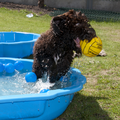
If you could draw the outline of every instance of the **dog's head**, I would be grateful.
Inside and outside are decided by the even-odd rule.
[[[56,35],[60,36],[64,35],[64,38],[66,33],[66,39],[65,37],[66,41],[68,38],[70,42],[71,41],[73,46],[75,46],[75,44],[74,40],[78,38],[81,40],[83,40],[88,39],[86,40],[91,41],[92,38],[96,36],[95,30],[92,28],[86,16],[80,12],[76,12],[73,10],[69,10],[69,11],[61,15],[59,15],[53,18],[51,22],[51,27],[53,31]]]

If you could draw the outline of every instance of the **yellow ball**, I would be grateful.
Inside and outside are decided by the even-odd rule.
[[[89,43],[88,40],[87,40],[82,41],[81,39],[80,43],[81,49],[83,54],[89,57],[93,57],[96,56],[101,52],[102,48],[102,42],[100,38],[98,37],[94,37]]]

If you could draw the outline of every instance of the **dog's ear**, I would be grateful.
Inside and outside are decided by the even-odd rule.
[[[52,24],[58,25],[60,23],[61,19],[58,15],[56,18],[55,16],[52,20]]]
[[[59,25],[60,25],[60,24],[62,20],[59,16],[55,17],[54,17],[51,22],[51,25],[55,34],[60,34],[60,32],[62,32]]]

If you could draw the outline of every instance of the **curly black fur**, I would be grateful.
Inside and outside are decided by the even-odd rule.
[[[76,12],[73,10],[69,10],[69,11],[61,15],[54,17],[53,18],[51,22],[51,26],[49,30],[42,34],[35,43],[33,53],[34,60],[33,65],[33,72],[35,72],[37,76],[37,78],[41,78],[45,72],[47,72],[49,76],[51,84],[52,83],[60,79],[61,76],[66,75],[64,74],[68,71],[73,60],[73,54],[74,52],[82,54],[81,51],[80,47],[76,47],[76,44],[74,40],[78,38],[81,40],[82,40],[86,39],[90,41],[92,38],[96,36],[95,30],[92,28],[86,16],[80,12]]]

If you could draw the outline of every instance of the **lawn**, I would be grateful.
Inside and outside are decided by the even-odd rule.
[[[96,31],[97,35],[102,39],[103,45],[103,49],[106,51],[107,55],[106,57],[95,57],[91,58],[83,56],[79,58],[75,58],[73,62],[72,66],[81,70],[82,74],[87,78],[87,82],[84,86],[83,90],[79,91],[80,92],[75,93],[73,100],[66,110],[62,115],[55,119],[56,120],[120,120],[120,66],[120,33],[119,35],[120,29],[120,22],[101,22],[91,21],[91,25],[93,26]],[[50,22],[52,18],[48,15],[38,16],[34,13],[34,17],[32,18],[28,18],[27,19],[26,14],[30,13],[30,11],[23,10],[19,11],[11,10],[4,8],[0,8],[0,31],[20,31],[25,32],[40,33],[40,34],[46,31],[50,26]]]

